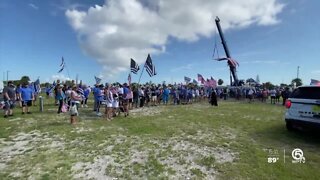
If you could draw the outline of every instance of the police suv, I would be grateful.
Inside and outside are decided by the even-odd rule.
[[[286,126],[288,130],[292,130],[296,127],[306,126],[311,127],[320,127],[320,86],[315,85],[312,85],[308,86],[301,86],[294,90],[287,101],[285,105],[287,109],[285,116]]]

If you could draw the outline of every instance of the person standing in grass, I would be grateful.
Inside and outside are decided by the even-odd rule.
[[[283,90],[281,94],[283,101],[282,105],[284,106],[287,99],[289,98],[290,92],[288,87],[286,87],[285,90]]]
[[[123,86],[123,100],[122,102],[125,116],[126,118],[129,114],[129,106],[128,108],[129,104],[129,98],[128,100],[129,89],[127,83],[124,83]]]
[[[113,108],[115,104],[114,105],[114,101],[113,94],[111,88],[109,84],[107,84],[105,90],[106,103],[106,110],[105,115],[106,113],[107,120],[112,120],[113,118]]]
[[[65,95],[65,94],[62,89],[63,87],[63,85],[60,85],[57,89],[57,97],[56,97],[58,101],[59,105],[58,108],[58,112],[56,113],[60,114],[62,111],[62,107],[64,103]]]
[[[250,88],[248,92],[249,103],[250,103],[254,100],[253,99],[254,92],[252,88]]]
[[[276,103],[278,104],[280,101],[281,92],[279,88],[276,90]]]
[[[13,83],[12,81],[8,81],[7,85],[3,90],[3,96],[5,104],[4,108],[5,112],[4,118],[7,118],[9,116],[13,116],[13,109],[15,104],[16,96],[16,95]]]
[[[97,116],[101,116],[102,114],[100,112],[100,107],[101,103],[103,100],[103,93],[104,95],[103,90],[104,86],[102,84],[98,86],[100,87],[98,89],[97,87],[94,91],[94,96],[96,104],[95,103],[96,113]]]
[[[133,102],[133,93],[132,88],[129,84],[128,87],[128,93],[126,98],[128,99],[128,109],[131,110],[132,110]]]
[[[81,95],[77,93],[77,88],[75,85],[72,87],[71,96],[70,94],[71,100],[70,115],[71,115],[70,119],[70,123],[73,124],[75,124],[77,120],[76,117],[77,116],[79,115],[78,111],[80,103],[81,99],[82,101],[82,97]]]
[[[32,106],[32,102],[34,99],[34,95],[32,90],[28,85],[28,83],[24,83],[21,89],[20,95],[22,104],[22,114],[28,113],[26,114],[31,114],[29,107]]]
[[[22,107],[22,103],[20,93],[21,95],[21,91],[22,85],[20,84],[19,83],[15,90],[16,94],[16,102],[20,103],[19,104],[19,107]]]
[[[168,104],[170,91],[167,86],[164,86],[163,95],[163,102],[166,106]]]
[[[133,91],[133,106],[136,108],[138,108],[139,96],[139,90],[137,86],[134,86],[133,89],[132,93]]]
[[[265,89],[263,89],[262,94],[262,102],[266,102],[266,101],[268,97],[268,91]]]
[[[218,106],[217,99],[217,95],[215,90],[214,89],[211,91],[210,98],[210,104],[213,106]]]
[[[84,87],[84,99],[83,103],[84,107],[88,108],[87,107],[89,106],[87,106],[87,102],[89,97],[89,95],[91,91],[90,87],[87,87],[85,84]]]
[[[145,91],[143,85],[140,89],[139,87],[139,103],[140,101],[139,107],[144,107],[145,99],[145,93],[144,95]]]
[[[273,88],[270,92],[271,101],[271,105],[272,103],[275,104],[276,102],[276,90],[274,89]]]

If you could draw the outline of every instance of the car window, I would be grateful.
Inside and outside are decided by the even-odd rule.
[[[320,99],[320,87],[302,87],[295,89],[292,93],[290,97],[292,98],[303,99]]]

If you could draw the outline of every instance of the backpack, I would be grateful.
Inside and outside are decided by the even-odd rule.
[[[67,104],[63,104],[63,105],[61,109],[62,112],[64,113],[68,111],[68,105]]]

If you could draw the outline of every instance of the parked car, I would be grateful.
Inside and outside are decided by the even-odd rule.
[[[286,126],[288,130],[292,130],[298,127],[300,128],[303,127],[320,128],[320,86],[312,85],[308,86],[301,86],[294,90],[289,97],[290,98],[286,101],[285,105],[287,109],[285,116]]]

